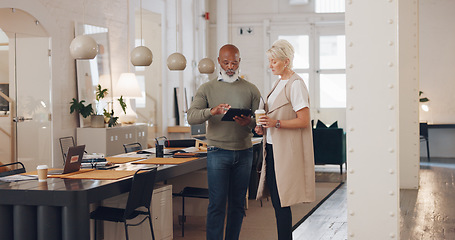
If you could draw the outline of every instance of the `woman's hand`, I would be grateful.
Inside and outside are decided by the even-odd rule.
[[[264,128],[268,128],[275,127],[275,126],[277,122],[277,120],[271,118],[266,115],[259,117],[259,124]]]

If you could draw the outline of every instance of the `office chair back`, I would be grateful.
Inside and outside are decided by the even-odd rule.
[[[422,122],[421,124],[420,122],[420,136],[426,139],[428,139],[428,124],[426,122]]]
[[[126,153],[142,150],[142,147],[140,143],[136,142],[136,143],[125,144],[123,145],[124,147],[125,153]]]
[[[131,189],[129,195],[125,209],[124,215],[124,219],[128,219],[132,215],[136,209],[140,207],[144,207],[150,209],[151,200],[154,187],[156,174],[157,172],[157,168],[149,168],[145,169],[141,169],[136,172],[133,177]]]
[[[4,168],[8,169],[6,171],[0,172],[0,177],[8,176],[17,174],[24,173],[26,172],[25,167],[22,162],[13,162],[15,163],[11,163],[0,165],[0,169],[4,169]],[[8,167],[11,166],[16,167],[16,169],[12,169]]]
[[[419,126],[420,126],[420,141],[424,141],[426,142],[427,154],[427,159],[429,163],[431,160],[430,155],[429,142],[428,125],[426,122],[421,122]]]
[[[61,148],[63,158],[63,162],[65,162],[69,147],[73,147],[75,146],[75,142],[73,137],[71,136],[67,137],[65,137],[59,138],[59,140]]]

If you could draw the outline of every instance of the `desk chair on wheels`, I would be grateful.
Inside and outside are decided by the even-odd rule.
[[[125,209],[116,208],[100,206],[95,211],[91,212],[90,217],[91,219],[95,219],[95,226],[94,231],[96,240],[97,234],[97,220],[116,222],[122,222],[124,223],[126,239],[128,240],[128,226],[137,226],[143,223],[147,218],[149,221],[152,239],[155,240],[150,209],[152,195],[154,187],[157,168],[148,168],[137,170],[133,177],[131,188]],[[146,216],[139,223],[133,224],[128,224],[126,220],[132,220],[140,215]],[[146,211],[136,209],[144,207]]]
[[[123,145],[125,152],[126,153],[142,150],[142,145],[140,143],[136,142],[137,143],[123,144]]]

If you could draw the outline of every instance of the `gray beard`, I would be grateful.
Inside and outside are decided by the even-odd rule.
[[[220,68],[220,73],[223,80],[223,81],[231,83],[237,80],[239,76],[239,69],[235,70],[235,71],[234,75],[231,76],[227,75],[225,70],[221,69]]]

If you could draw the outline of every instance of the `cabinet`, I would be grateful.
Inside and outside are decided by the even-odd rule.
[[[152,200],[152,215],[153,219],[152,221],[156,240],[168,240],[173,239],[173,223],[172,191],[172,185],[163,185],[161,186],[157,185],[154,190]]]
[[[106,156],[110,156],[118,154],[124,153],[123,144],[138,142],[144,147],[142,148],[147,148],[147,124],[136,124],[134,125],[130,125],[117,127],[107,128],[77,128],[77,144],[80,145],[86,144],[86,151],[89,153],[102,153]]]

